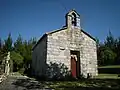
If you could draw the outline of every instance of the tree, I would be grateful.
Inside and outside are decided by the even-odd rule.
[[[0,37],[0,65],[2,62],[3,57],[2,54],[2,41]]]
[[[14,50],[19,53],[22,54],[23,50],[23,44],[21,35],[19,35],[15,43],[14,44]]]
[[[103,44],[99,44],[99,47],[97,44],[97,52],[98,60],[98,64],[101,65],[115,64],[117,56],[118,56],[116,52],[118,50],[117,47],[118,40],[114,38],[111,32],[109,30],[109,33],[107,37],[106,38],[105,42]]]
[[[0,37],[0,51],[2,47],[2,41]]]
[[[116,53],[117,55],[115,64],[119,64],[120,66],[120,36],[117,40],[116,49]]]
[[[101,46],[100,46],[98,54],[99,60],[99,65],[107,65],[114,64],[115,59],[116,57],[116,53],[113,52],[110,48],[103,45]]]
[[[97,47],[99,47],[100,43],[99,44],[99,39],[97,37],[95,38],[96,40]]]
[[[27,41],[25,40],[23,44],[24,44],[25,50],[23,53],[24,58],[24,62],[25,72],[28,73],[30,72],[31,65],[32,57],[32,48],[35,43],[36,45],[36,38],[31,38],[31,39]]]
[[[30,66],[32,59],[32,48],[33,44],[37,43],[36,42],[35,39],[31,38],[30,41],[29,39],[27,43],[25,42],[26,51],[25,56],[25,60],[26,68],[30,68]]]
[[[0,62],[2,59],[2,41],[0,37]]]
[[[31,41],[32,45],[33,45],[37,43],[37,41],[36,37],[32,37],[34,38],[31,38]]]
[[[104,62],[106,65],[110,65],[114,64],[115,59],[116,57],[116,53],[114,53],[111,49],[107,48],[102,52],[104,52],[103,55]]]
[[[8,37],[5,41],[5,43],[4,48],[6,52],[11,51],[12,51],[12,38],[10,32],[8,36]]]
[[[18,53],[14,51],[12,51],[11,54],[11,60],[13,60],[13,71],[17,71],[21,69],[23,66],[23,57]]]
[[[116,44],[115,46],[116,42],[116,41],[113,36],[110,30],[109,33],[107,37],[106,38],[105,42],[104,42],[106,47],[108,47],[114,51],[115,49]]]

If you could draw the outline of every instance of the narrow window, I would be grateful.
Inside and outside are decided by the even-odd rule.
[[[77,26],[76,18],[76,14],[74,13],[72,13],[72,24],[73,26]]]

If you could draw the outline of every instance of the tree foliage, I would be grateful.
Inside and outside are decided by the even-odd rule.
[[[19,35],[17,39],[14,43],[14,50],[19,53],[22,54],[23,48],[23,43],[21,35]]]
[[[99,59],[99,63],[100,65],[104,65],[113,64],[116,57],[116,53],[113,52],[110,48],[105,46],[101,46],[100,48],[99,46],[99,51],[98,55]]]
[[[13,60],[13,68],[14,66],[13,71],[17,71],[21,69],[20,68],[24,67],[22,66],[23,62],[23,57],[18,53],[14,51],[12,51],[11,54],[11,60]]]
[[[98,64],[101,65],[105,65],[116,64],[120,64],[120,50],[119,52],[120,48],[120,39],[118,38],[115,39],[110,31],[109,32],[109,33],[107,37],[106,38],[105,42],[101,44],[100,43],[98,47],[97,45],[97,50],[98,54],[97,52],[98,60]]]
[[[11,51],[12,51],[12,40],[11,33],[9,33],[8,37],[5,41],[5,43],[4,48],[6,52]]]
[[[2,42],[1,37],[0,39],[0,60],[2,60],[1,58],[3,58],[6,54],[7,56],[7,52],[11,52],[11,61],[13,65],[10,66],[13,66],[13,71],[18,71],[22,69],[26,71],[30,68],[30,64],[31,64],[32,57],[31,53],[32,47],[36,42],[36,38],[31,38],[31,39],[27,41],[28,40],[23,40],[22,35],[21,37],[20,33],[15,42],[13,44],[12,38],[10,32],[8,36],[6,39],[5,39],[3,43]]]

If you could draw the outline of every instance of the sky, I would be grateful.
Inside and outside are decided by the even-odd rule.
[[[0,0],[0,36],[3,40],[7,38],[8,34],[11,33],[14,42],[16,40],[19,34],[23,37],[24,40],[28,40],[32,37],[36,37],[38,39],[45,33],[54,30],[58,29],[65,25],[65,14],[71,10],[71,9],[75,9],[80,15],[81,22],[81,26],[83,29],[94,37],[95,37],[99,38],[102,43],[108,34],[109,30],[111,31],[115,38],[120,36],[120,0]]]

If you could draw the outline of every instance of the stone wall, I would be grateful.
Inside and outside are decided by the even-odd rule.
[[[70,71],[70,52],[68,47],[67,47],[69,43],[67,39],[67,30],[61,30],[61,31],[54,33],[48,35],[47,46],[47,64],[49,64],[51,62],[60,63],[64,63],[69,69]]]
[[[34,52],[32,57],[33,57],[32,61],[32,65],[34,73],[35,74],[41,76],[39,75],[45,74],[46,70],[46,63],[49,64],[50,62],[55,63],[63,63],[67,66],[70,71],[71,68],[71,64],[70,60],[71,56],[70,51],[79,51],[80,53],[79,57],[80,61],[80,74],[81,74],[85,77],[87,77],[88,72],[89,73],[93,76],[96,76],[98,72],[97,71],[97,57],[96,46],[96,42],[91,38],[83,32],[78,28],[77,27],[73,27],[71,28],[67,28],[67,29],[52,33],[48,34],[47,36],[42,39],[33,51]]]
[[[86,77],[87,77],[87,73],[89,73],[93,76],[96,76],[98,74],[97,67],[97,53],[96,42],[92,39],[82,32],[81,33],[83,39],[81,43],[82,43],[81,46],[81,53],[80,57],[81,61],[81,66],[82,70],[81,68],[81,73]]]
[[[49,62],[63,63],[67,66],[70,71],[71,64],[70,61],[70,52],[71,50],[76,51],[80,51],[80,65],[81,71],[80,69],[81,73],[79,73],[85,76],[83,77],[87,77],[87,73],[91,73],[93,76],[97,75],[97,61],[96,46],[96,42],[85,34],[78,28],[74,27],[70,28],[53,33],[49,34],[48,33],[47,46],[47,64],[51,63]]]
[[[47,50],[47,43],[46,45],[47,41],[47,36],[43,38],[42,39],[34,49],[32,53],[32,67],[33,71],[32,69],[33,72],[31,72],[35,75],[41,76],[41,75],[45,73],[45,69],[46,65],[45,67],[46,63],[46,58],[47,54],[46,56]]]

